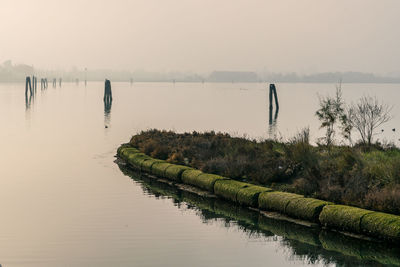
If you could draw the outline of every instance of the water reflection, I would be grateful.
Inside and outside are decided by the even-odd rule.
[[[111,115],[112,99],[104,99],[104,123],[106,128],[108,128],[110,125]]]
[[[274,115],[273,117],[273,110],[272,106],[270,106],[269,111],[269,123],[268,132],[269,138],[274,139],[276,138],[277,134],[277,121],[279,112],[279,108],[276,108]]]
[[[120,170],[126,175],[132,178],[135,182],[139,183],[146,194],[160,198],[170,198],[178,208],[182,209],[186,208],[196,210],[203,223],[210,224],[218,221],[222,227],[235,227],[244,233],[250,239],[264,237],[267,242],[277,242],[283,250],[290,252],[288,260],[301,260],[306,264],[314,264],[318,263],[327,264],[334,264],[340,266],[387,266],[400,266],[400,249],[389,244],[361,240],[343,235],[339,233],[323,230],[319,228],[310,228],[287,222],[270,219],[265,217],[254,211],[217,199],[204,198],[188,192],[180,190],[176,187],[162,183],[154,179],[135,173],[128,169],[123,165],[119,165]],[[276,257],[281,257],[278,253]]]
[[[33,102],[33,95],[31,94],[30,93],[29,98],[27,94],[25,94],[25,109],[26,111],[30,110],[32,102]]]

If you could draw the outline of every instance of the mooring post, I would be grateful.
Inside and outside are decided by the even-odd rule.
[[[25,93],[26,96],[28,92],[28,86],[29,88],[30,93],[32,96],[32,90],[31,79],[28,75],[26,78]]]
[[[48,87],[48,82],[47,78],[44,79],[44,84],[46,90]]]
[[[35,94],[37,91],[37,77],[36,76],[32,76],[34,77],[34,81],[33,83]]]
[[[62,83],[62,78],[59,78],[59,87],[61,87]]]
[[[105,81],[104,101],[105,102],[111,102],[112,100],[112,96],[111,83],[107,78]]]
[[[277,94],[275,84],[270,84],[270,92],[272,88],[272,92],[274,96],[276,108],[278,111],[279,107],[279,106]],[[271,97],[270,100],[271,102]]]

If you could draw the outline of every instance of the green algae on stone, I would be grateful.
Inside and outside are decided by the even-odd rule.
[[[258,200],[260,193],[274,191],[271,189],[266,187],[251,185],[250,186],[240,189],[237,194],[237,202],[242,205],[247,206],[254,207],[258,207]]]
[[[319,222],[319,216],[324,206],[332,204],[334,204],[329,202],[311,198],[297,198],[290,200],[285,210],[285,214],[286,214],[293,217],[305,220],[307,220],[315,222]]]
[[[179,165],[175,165],[171,164],[165,171],[165,176],[166,178],[180,182],[182,181],[181,179],[182,173],[186,170],[191,170],[192,168],[185,166]]]
[[[214,188],[214,192],[216,195],[228,200],[230,200],[234,202],[237,202],[237,194],[239,191],[241,189],[249,186],[250,184],[245,183],[234,180],[228,179],[224,180],[219,180],[215,181]]]
[[[396,241],[400,241],[400,216],[378,212],[373,212],[364,216],[361,220],[361,230],[365,233],[369,235],[375,236],[380,238],[393,240]]]
[[[355,233],[362,233],[360,226],[362,218],[366,215],[373,212],[368,210],[342,205],[326,205],[322,210],[319,217],[319,220],[322,225],[326,227],[347,231]]]
[[[281,192],[271,191],[273,192],[264,192],[260,194],[259,199],[259,207],[260,209],[276,211],[286,214],[286,208],[290,201],[294,199],[301,198],[305,198],[301,195],[291,193]]]

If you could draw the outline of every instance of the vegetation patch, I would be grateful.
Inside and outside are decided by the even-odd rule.
[[[354,207],[347,206],[341,205],[325,205],[319,217],[319,221],[323,226],[340,230],[347,231],[355,233],[362,233],[361,228],[361,219],[368,214],[372,213],[372,211],[367,210]]]
[[[237,202],[242,205],[247,206],[254,207],[258,207],[258,200],[260,193],[265,192],[269,192],[273,190],[271,189],[266,187],[251,185],[250,186],[240,189],[237,194]]]
[[[338,146],[334,144],[334,140],[323,142],[316,146],[311,145],[309,141],[309,131],[305,130],[284,142],[273,140],[264,140],[260,141],[234,137],[227,134],[211,132],[200,133],[196,132],[179,134],[170,131],[148,130],[132,137],[130,144],[149,156],[175,164],[184,165],[210,173],[240,181],[244,181],[280,190],[326,200],[331,202],[400,215],[400,150],[392,145],[388,144],[375,143],[368,145],[364,143],[356,143],[351,146]]]
[[[192,181],[193,183],[191,184],[200,188],[208,191],[213,193],[214,191],[214,185],[217,180],[221,180],[228,179],[218,175],[202,173],[194,179]]]
[[[311,221],[315,222],[319,222],[319,216],[324,206],[332,204],[334,203],[332,203],[316,199],[310,198],[297,198],[290,200],[285,210],[285,213],[290,216],[297,218]]]
[[[214,190],[214,192],[216,195],[228,200],[230,200],[234,202],[237,202],[237,195],[240,190],[241,189],[249,186],[250,184],[245,183],[229,179],[221,180],[221,179],[215,181]]]
[[[129,153],[126,160],[130,165],[135,167],[135,168],[140,170],[142,162],[143,162],[146,160],[150,159],[150,157],[143,153]]]
[[[152,166],[156,163],[160,163],[165,162],[165,161],[154,159],[151,158],[146,160],[141,163],[141,170],[148,172],[152,172],[151,171]]]
[[[185,170],[194,170],[191,168],[186,166],[178,165],[171,164],[165,171],[165,176],[166,178],[180,182],[181,182],[181,178],[182,174]]]
[[[295,194],[283,192],[278,192],[272,191],[274,192],[264,192],[260,194],[259,199],[259,207],[260,209],[276,211],[286,214],[286,208],[291,200],[301,198],[303,198],[303,196]]]
[[[192,169],[194,170],[186,170],[182,172],[181,178],[183,183],[191,185],[196,186],[196,180],[199,175],[203,174],[204,173],[198,170]]]
[[[170,163],[162,162],[158,162],[154,164],[153,164],[151,168],[151,173],[159,177],[165,177],[165,170],[172,165]]]
[[[396,241],[400,241],[400,216],[396,216],[394,215],[377,212],[373,212],[364,216],[361,220],[361,227],[362,231],[370,235],[378,237],[382,237]]]

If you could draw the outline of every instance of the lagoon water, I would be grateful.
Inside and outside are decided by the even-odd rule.
[[[269,125],[268,98],[266,84],[136,83],[112,83],[114,101],[111,107],[103,107],[104,83],[90,81],[87,86],[68,83],[43,91],[39,88],[35,98],[25,99],[23,84],[0,84],[0,121],[2,129],[0,133],[1,162],[0,177],[0,262],[3,266],[231,266],[294,266],[375,265],[378,261],[371,261],[371,251],[364,252],[356,242],[357,253],[349,255],[317,246],[308,245],[279,232],[265,233],[257,231],[257,226],[245,226],[234,219],[230,220],[217,214],[205,219],[204,212],[172,197],[161,197],[144,186],[134,174],[126,175],[114,162],[117,147],[142,130],[153,128],[174,130],[179,132],[212,130],[228,132],[234,135],[260,139],[269,137],[288,138],[305,126],[309,126],[314,139],[322,135],[314,114],[318,106],[318,95],[334,94],[335,84],[277,84],[280,109],[276,123]],[[400,110],[397,103],[400,93],[398,84],[342,84],[345,100],[353,101],[364,94],[375,95],[392,105],[394,118],[376,138],[398,143],[400,127]]]

